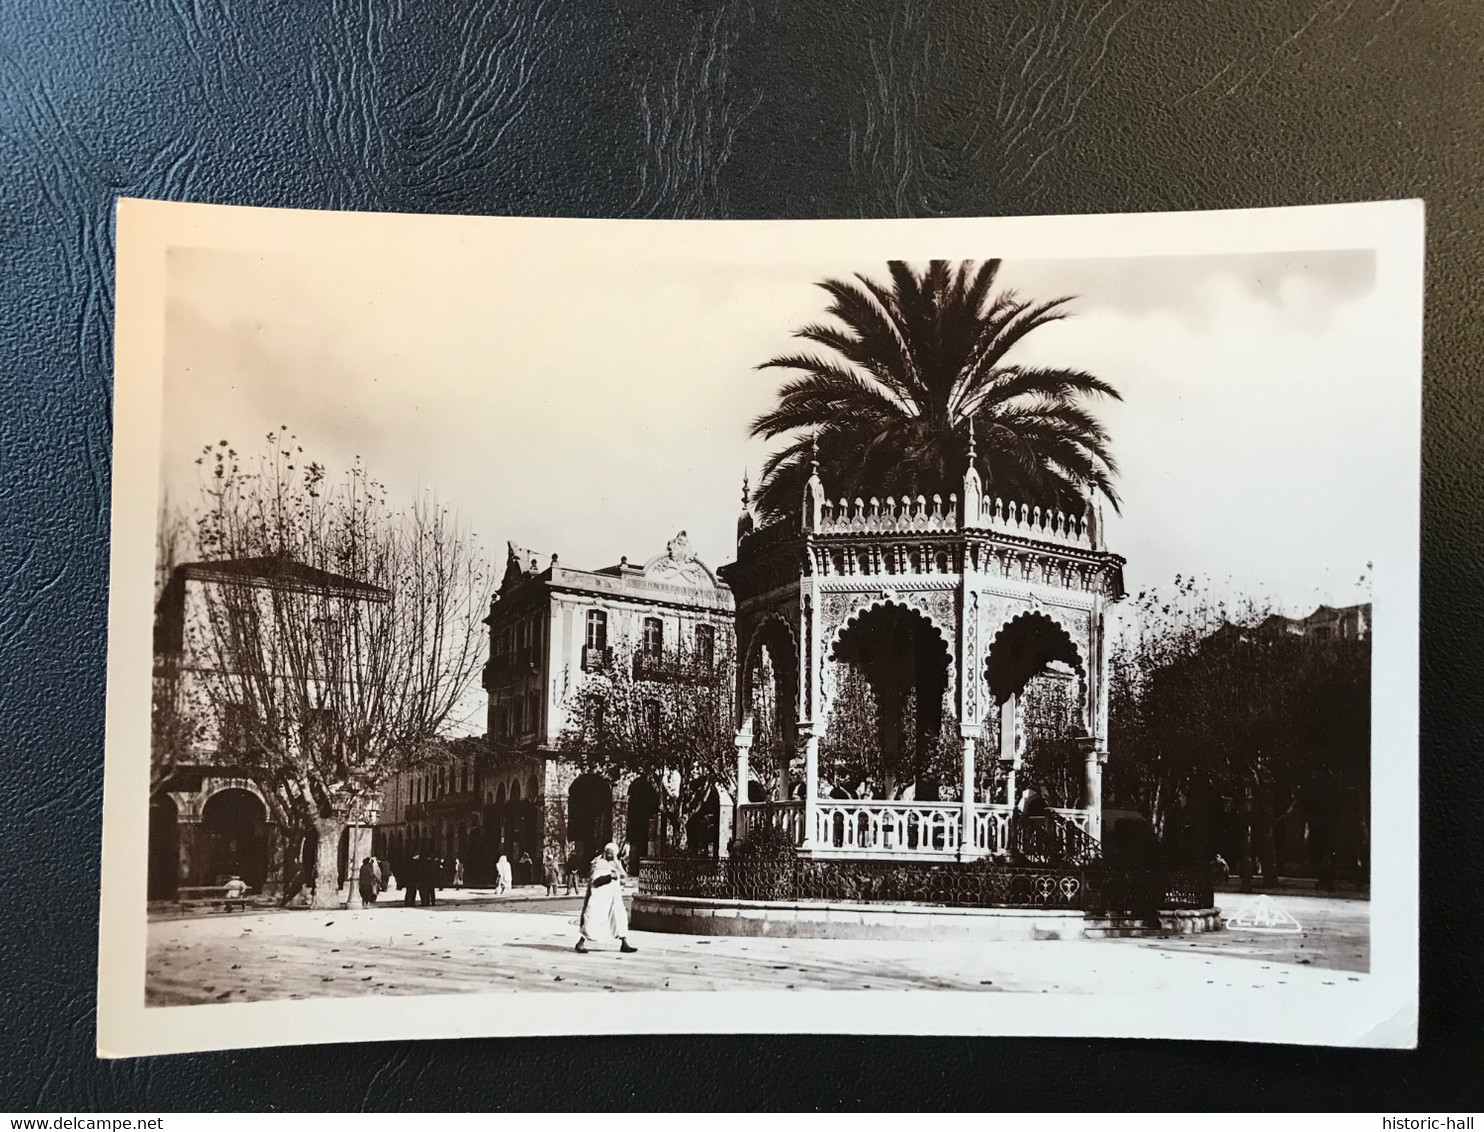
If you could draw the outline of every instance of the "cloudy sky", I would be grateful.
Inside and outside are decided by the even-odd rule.
[[[823,314],[818,278],[855,272],[883,275],[879,262],[759,262],[716,266],[473,254],[353,247],[336,256],[176,248],[168,253],[163,474],[171,498],[188,504],[197,489],[195,455],[221,438],[251,453],[271,428],[287,424],[310,454],[336,469],[358,454],[397,497],[430,488],[457,508],[501,566],[507,539],[588,567],[648,558],[682,527],[707,563],[730,560],[743,470],[756,471],[767,451],[747,436],[748,423],[769,405],[781,377],[753,367],[789,347],[791,331]],[[1121,469],[1122,516],[1110,517],[1109,546],[1126,556],[1129,589],[1169,583],[1176,574],[1208,575],[1229,592],[1273,598],[1292,613],[1363,598],[1355,583],[1376,553],[1376,507],[1409,451],[1395,424],[1400,366],[1393,317],[1379,306],[1370,250],[1193,257],[1006,262],[1001,281],[1032,296],[1075,295],[1074,317],[1029,336],[1018,359],[1086,368],[1113,383],[1125,399],[1100,405]]]

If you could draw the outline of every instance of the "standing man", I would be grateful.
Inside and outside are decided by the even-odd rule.
[[[579,884],[583,878],[583,865],[579,848],[574,844],[566,862],[567,868],[567,880],[566,893],[569,895],[577,893]]]
[[[422,860],[419,854],[414,854],[405,861],[400,879],[403,885],[405,906],[413,906],[418,898],[422,874]]]

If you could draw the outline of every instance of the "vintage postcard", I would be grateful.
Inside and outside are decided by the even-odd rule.
[[[291,212],[128,201],[119,203],[113,526],[98,1034],[103,1057],[301,1042],[571,1033],[758,1032],[1137,1036],[1394,1047],[1415,1045],[1417,990],[1417,663],[1423,207],[1406,202],[1201,214],[821,222],[640,222]]]

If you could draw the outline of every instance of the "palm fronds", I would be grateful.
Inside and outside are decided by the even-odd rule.
[[[828,493],[837,498],[948,494],[957,490],[967,461],[970,422],[977,433],[980,468],[989,494],[1075,510],[1089,489],[1119,506],[1113,482],[1117,473],[1106,430],[1086,406],[1088,399],[1120,396],[1108,382],[1082,370],[1013,364],[1008,359],[1015,346],[1036,329],[1069,316],[1067,297],[1035,301],[994,289],[1002,261],[932,261],[920,271],[902,260],[888,263],[889,284],[858,274],[851,280],[827,279],[818,284],[830,298],[825,311],[835,322],[806,324],[795,335],[813,347],[773,357],[757,368],[786,370],[794,374],[780,386],[776,405],[752,422],[752,436],[787,440],[767,460],[755,501],[766,520],[797,514],[815,448]]]

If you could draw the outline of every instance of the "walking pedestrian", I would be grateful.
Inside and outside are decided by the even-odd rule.
[[[503,895],[510,892],[512,885],[512,869],[507,856],[502,854],[499,858],[497,864],[497,878],[496,895]]]
[[[555,852],[548,848],[543,855],[543,879],[546,889],[546,895],[551,896],[557,895],[557,889],[561,881],[561,869]]]
[[[453,884],[456,889],[462,889],[464,884],[465,875],[464,870],[464,866],[461,858],[456,857],[454,861],[453,874]]]
[[[639,950],[628,942],[628,923],[622,893],[626,873],[620,860],[617,845],[611,842],[605,846],[602,855],[592,861],[589,883],[580,921],[580,937],[575,949],[578,953],[587,953],[587,942],[605,942],[612,939],[619,940],[621,952],[632,953]]]
[[[422,866],[420,870],[420,891],[419,896],[420,902],[424,907],[437,905],[437,890],[442,879],[441,875],[444,862],[440,859],[435,857],[425,857],[422,861]]]
[[[380,882],[376,866],[371,857],[365,856],[359,870],[358,882],[359,892],[364,905],[369,906],[375,904],[380,888]]]

